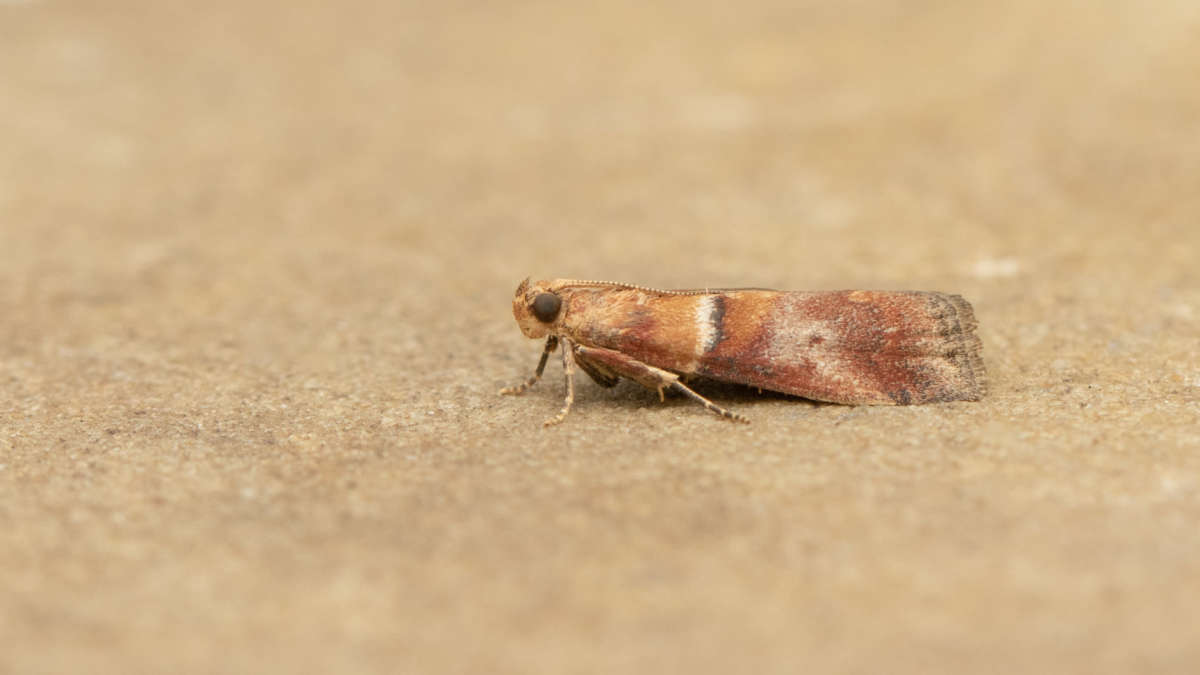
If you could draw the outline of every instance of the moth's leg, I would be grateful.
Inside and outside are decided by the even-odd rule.
[[[566,395],[563,408],[554,418],[547,419],[543,424],[543,428],[561,423],[568,413],[573,403],[574,393],[575,356],[573,343],[564,338],[563,343],[562,357],[566,388]]]
[[[720,407],[692,390],[682,383],[679,375],[641,362],[615,350],[587,347],[576,344],[575,349],[579,356],[595,363],[599,363],[618,374],[638,382],[649,389],[656,390],[663,401],[663,390],[670,389],[678,391],[702,404],[706,409],[730,420],[746,423],[750,421],[742,416]]]
[[[542,376],[550,354],[557,347],[558,341],[557,336],[552,335],[547,338],[545,346],[535,371],[534,375],[518,385],[501,389],[499,393],[503,395],[519,395],[538,382]]]
[[[670,388],[680,392],[698,402],[702,404],[706,409],[727,419],[738,422],[745,423],[749,423],[749,419],[718,406],[689,388],[680,381],[676,381],[670,385]]]

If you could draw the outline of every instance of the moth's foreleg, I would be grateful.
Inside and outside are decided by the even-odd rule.
[[[553,418],[548,419],[543,423],[543,427],[547,427],[561,423],[568,413],[574,401],[574,387],[575,361],[574,346],[569,340],[563,339],[564,343],[562,353],[563,367],[566,386],[566,394],[563,409]]]
[[[499,393],[503,395],[519,395],[537,383],[542,376],[550,354],[554,351],[558,343],[558,336],[550,335],[547,340],[534,374],[525,381],[517,385],[501,389]]]
[[[665,389],[674,389],[702,404],[707,409],[727,419],[745,423],[750,422],[746,418],[718,406],[689,388],[680,381],[679,375],[641,362],[620,352],[614,350],[576,345],[575,350],[580,356],[594,362],[599,362],[617,374],[638,382],[647,388],[658,392],[661,400]]]

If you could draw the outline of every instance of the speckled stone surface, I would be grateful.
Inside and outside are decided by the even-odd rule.
[[[1200,8],[1196,2],[904,2],[739,3],[715,12],[692,3],[100,3],[0,0],[0,672],[407,672],[411,673],[1194,672],[1200,652]],[[524,276],[613,279],[666,287],[907,288],[961,293],[975,304],[992,391],[983,402],[902,408],[833,406],[717,385],[701,391],[754,421],[742,427],[625,382],[609,392],[582,380],[575,410],[560,428],[539,427],[562,403],[561,369],[521,399],[495,394],[532,370],[541,346],[522,337],[509,312],[513,290]]]

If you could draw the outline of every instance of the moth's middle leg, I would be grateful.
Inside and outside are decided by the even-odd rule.
[[[748,419],[721,407],[686,386],[677,374],[646,364],[615,350],[588,347],[580,345],[572,345],[578,356],[593,362],[599,362],[617,374],[633,380],[647,388],[659,392],[660,400],[664,400],[663,392],[667,389],[673,389],[702,404],[707,410],[733,421],[748,423]]]
[[[575,350],[575,345],[569,340],[562,338],[563,346],[562,357],[566,388],[566,395],[563,408],[556,416],[543,422],[543,428],[555,425],[563,421],[571,408],[574,400]]]

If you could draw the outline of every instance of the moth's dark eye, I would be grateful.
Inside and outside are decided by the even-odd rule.
[[[532,312],[537,319],[544,323],[548,323],[554,320],[557,316],[561,307],[561,299],[556,295],[552,293],[540,293],[535,298],[531,306]]]

